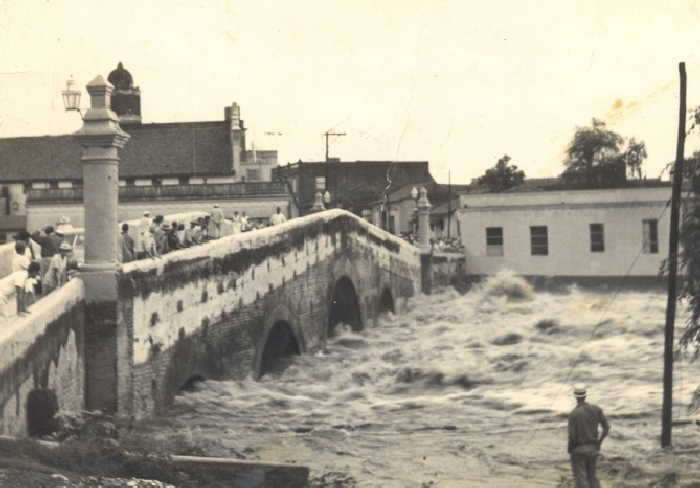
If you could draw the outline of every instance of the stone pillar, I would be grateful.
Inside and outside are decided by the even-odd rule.
[[[417,212],[418,228],[417,233],[418,243],[418,247],[424,249],[428,249],[430,246],[429,240],[430,236],[430,224],[429,219],[431,206],[427,198],[427,190],[422,186],[419,191],[419,196],[417,204]]]
[[[86,294],[85,357],[86,364],[85,405],[87,409],[114,412],[118,409],[119,397],[118,370],[125,365],[120,363],[119,358],[127,353],[125,341],[119,346],[118,337],[125,334],[118,332],[119,318],[118,273],[119,267],[117,260],[119,155],[117,150],[123,147],[130,137],[119,126],[119,118],[110,108],[110,99],[113,87],[99,75],[86,86],[90,98],[90,107],[85,114],[83,126],[74,135],[83,148],[82,164],[85,223],[85,261],[80,270],[80,277],[85,283]]]
[[[7,185],[9,202],[9,215],[18,216],[27,216],[27,211],[26,203],[27,199],[27,192],[25,191],[24,184],[20,183],[12,183]]]
[[[381,212],[379,208],[380,207],[374,206],[371,209],[371,223],[377,227],[381,227]]]
[[[325,210],[325,207],[323,203],[323,196],[321,192],[317,191],[315,194],[314,199],[314,203],[311,209],[310,208],[310,213],[313,213]]]

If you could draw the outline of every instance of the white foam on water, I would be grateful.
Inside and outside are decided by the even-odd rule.
[[[178,396],[172,413],[182,425],[191,428],[214,422],[232,432],[228,435],[214,429],[211,434],[246,441],[268,456],[290,456],[319,470],[339,464],[347,466],[354,476],[369,483],[376,478],[363,472],[363,460],[383,458],[383,476],[400,486],[414,486],[417,466],[407,464],[427,451],[440,459],[439,466],[454,465],[453,472],[443,473],[446,479],[458,479],[466,458],[475,456],[492,469],[513,453],[522,453],[519,461],[507,461],[526,473],[528,461],[544,462],[565,454],[565,415],[575,406],[570,387],[575,381],[589,384],[589,401],[600,404],[613,423],[615,433],[606,446],[613,452],[640,452],[656,441],[661,399],[663,336],[666,298],[664,293],[623,292],[616,295],[587,292],[573,286],[564,294],[536,293],[520,278],[504,273],[463,296],[452,290],[433,296],[411,299],[406,314],[382,318],[378,327],[356,333],[342,326],[323,353],[296,358],[288,369],[277,376],[266,376],[260,381],[206,381],[197,391]],[[675,415],[682,416],[696,386],[691,379],[692,367],[681,361],[675,367],[687,379],[675,389]],[[521,437],[508,438],[516,444],[501,446],[488,436],[501,431],[522,431]],[[688,314],[681,305],[677,322],[677,338]],[[336,438],[323,433],[344,431],[342,450]],[[353,455],[338,455],[337,451],[352,451]],[[527,447],[538,441],[538,449]]]

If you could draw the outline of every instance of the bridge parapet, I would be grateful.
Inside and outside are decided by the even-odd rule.
[[[31,391],[42,390],[52,397],[58,410],[79,411],[83,408],[84,372],[83,338],[84,330],[84,286],[81,280],[75,279],[33,304],[28,315],[15,318],[0,328],[0,407],[2,411],[0,430],[1,435],[23,435],[34,428],[28,420],[28,416],[35,419],[47,412],[41,411],[30,412],[34,407],[29,399]]]

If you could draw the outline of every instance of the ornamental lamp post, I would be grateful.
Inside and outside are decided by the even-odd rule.
[[[66,89],[62,91],[62,95],[64,107],[66,112],[71,111],[76,111],[80,114],[82,119],[82,114],[80,110],[80,106],[81,92],[73,89],[74,82],[72,75],[66,82]]]

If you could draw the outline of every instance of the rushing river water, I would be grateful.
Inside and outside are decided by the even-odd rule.
[[[193,392],[179,395],[170,414],[175,427],[216,446],[216,454],[243,453],[249,458],[309,465],[313,477],[330,472],[343,472],[356,481],[342,486],[391,487],[456,486],[557,486],[562,478],[570,478],[566,444],[566,415],[574,405],[570,384],[581,381],[589,385],[589,401],[600,405],[611,421],[612,431],[603,448],[602,479],[630,482],[613,486],[647,486],[649,481],[677,472],[676,479],[695,479],[690,471],[698,456],[696,445],[700,430],[693,425],[674,429],[674,454],[659,451],[663,333],[666,298],[661,292],[590,293],[573,288],[562,294],[533,292],[524,281],[503,273],[463,296],[452,290],[412,299],[403,315],[383,317],[378,326],[355,334],[346,330],[330,341],[323,354],[295,358],[282,374],[265,376],[261,381],[206,381]],[[684,416],[699,378],[693,364],[677,362],[674,416]],[[686,318],[682,306],[676,327],[678,336]]]

